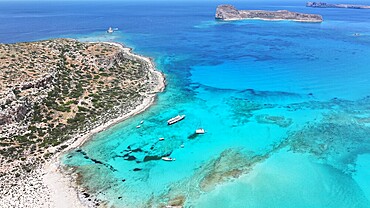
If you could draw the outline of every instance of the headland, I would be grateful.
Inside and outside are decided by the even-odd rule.
[[[66,176],[61,171],[59,157],[61,153],[81,145],[94,134],[145,110],[154,102],[156,94],[164,89],[165,83],[163,74],[155,70],[153,62],[148,58],[133,54],[130,48],[126,48],[117,43],[84,43],[70,39],[55,39],[45,41],[11,44],[0,44],[0,66],[1,70],[0,95],[1,112],[0,117],[0,184],[2,188],[0,194],[0,207],[81,207],[82,205],[71,181],[72,176]]]

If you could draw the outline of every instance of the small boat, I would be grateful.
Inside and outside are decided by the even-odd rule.
[[[172,118],[167,121],[168,125],[171,125],[180,121],[184,119],[185,117],[185,115],[180,115],[182,116],[178,115],[177,116]]]
[[[195,133],[198,134],[204,134],[205,132],[206,131],[202,128],[200,128],[196,130]]]
[[[138,125],[137,124],[136,128],[140,128],[142,126]]]
[[[167,157],[162,157],[162,160],[167,161],[175,161],[175,158]]]
[[[179,147],[184,148],[184,144],[183,144]]]
[[[114,31],[110,26],[109,29],[108,28],[107,33],[113,33]]]
[[[140,123],[141,124],[143,124],[144,123],[143,119]]]
[[[160,140],[158,141],[163,141],[165,139],[162,137],[158,139]]]

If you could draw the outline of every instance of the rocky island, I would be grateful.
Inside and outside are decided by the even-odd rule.
[[[84,43],[70,39],[56,39],[36,42],[9,44],[0,44],[0,182],[0,207],[53,207],[57,203],[50,194],[50,188],[45,182],[45,164],[49,164],[61,152],[81,144],[92,134],[102,130],[119,121],[144,110],[154,101],[155,93],[164,89],[164,78],[162,74],[154,69],[154,65],[150,59],[131,53],[130,49],[115,43]],[[53,187],[60,179],[47,180]],[[58,189],[57,196],[64,195]],[[76,207],[75,203],[69,207]]]
[[[307,2],[306,5],[307,7],[324,8],[341,8],[358,9],[370,9],[370,6],[366,5],[362,5],[346,4],[333,4],[321,2]]]
[[[234,6],[230,5],[219,5],[217,8],[215,18],[221,20],[229,21],[230,20],[256,19],[267,20],[288,20],[300,22],[306,22],[319,23],[323,21],[322,15],[312,14],[307,14],[287,11],[287,10],[270,11],[260,10],[237,10]]]

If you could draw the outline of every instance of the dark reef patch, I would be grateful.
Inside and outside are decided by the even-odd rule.
[[[125,158],[124,159],[128,161],[132,161],[136,160],[136,157],[134,156],[129,156]]]
[[[144,157],[143,162],[146,162],[154,160],[159,160],[163,157],[162,156],[152,155],[148,155]]]

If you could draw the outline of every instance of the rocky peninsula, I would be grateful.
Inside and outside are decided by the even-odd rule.
[[[370,9],[370,6],[366,5],[362,5],[348,4],[333,4],[321,2],[307,2],[306,5],[307,7],[324,8],[341,8],[358,9]]]
[[[227,21],[234,20],[252,19],[271,20],[288,20],[300,22],[304,22],[319,23],[323,21],[322,15],[312,14],[308,14],[293,12],[285,10],[272,11],[258,10],[237,10],[234,6],[230,5],[219,5],[217,8],[215,18],[221,20]]]
[[[70,187],[70,180],[60,173],[58,155],[62,152],[80,145],[93,134],[144,110],[153,103],[156,93],[162,91],[164,87],[164,76],[155,69],[151,59],[131,53],[131,49],[115,43],[84,43],[70,39],[56,39],[36,42],[9,44],[0,44],[0,171],[0,207],[80,207],[76,192]]]

